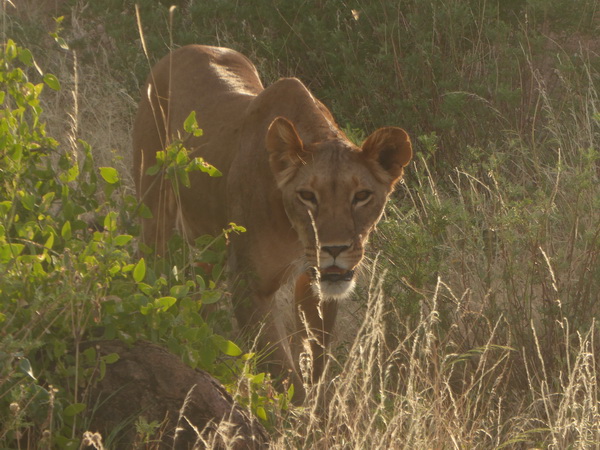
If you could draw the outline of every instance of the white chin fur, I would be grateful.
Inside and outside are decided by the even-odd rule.
[[[355,284],[354,279],[347,281],[332,282],[328,281],[322,280],[321,279],[320,286],[321,293],[324,299],[333,299],[340,300],[345,298],[349,296],[352,292],[354,288]],[[317,288],[313,286],[313,289]]]

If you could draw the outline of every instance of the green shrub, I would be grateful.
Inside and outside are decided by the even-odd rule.
[[[103,377],[107,366],[119,359],[117,354],[100,357],[92,347],[83,344],[96,339],[121,339],[128,342],[144,339],[162,344],[193,367],[203,368],[235,388],[241,373],[253,380],[248,361],[253,355],[244,355],[237,345],[215,333],[200,313],[203,305],[218,302],[224,294],[216,283],[222,272],[226,233],[243,230],[234,226],[218,237],[202,237],[194,250],[175,242],[169,258],[149,264],[137,255],[134,237],[125,225],[134,220],[130,212],[138,210],[135,199],[121,194],[119,173],[111,167],[94,168],[91,149],[84,141],[73,153],[46,135],[39,98],[45,86],[60,90],[59,81],[51,74],[40,75],[30,52],[9,40],[3,50],[0,63],[1,104],[0,125],[0,362],[0,445],[5,446],[38,442],[51,447],[76,447],[89,419],[88,388],[97,379]],[[184,148],[180,145],[167,149],[161,170],[185,184],[187,170],[202,170],[215,174],[217,170],[197,159],[189,160]],[[253,406],[260,409],[265,420],[264,407],[270,408],[273,402],[261,396],[257,387],[253,391],[257,399]],[[197,262],[214,264],[213,274],[193,273]],[[192,132],[200,132],[194,120],[186,126]],[[43,79],[37,85],[29,79]]]

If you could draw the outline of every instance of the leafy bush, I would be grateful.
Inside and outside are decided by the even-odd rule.
[[[116,170],[110,167],[94,168],[91,148],[83,141],[75,151],[69,151],[47,136],[41,114],[40,99],[44,86],[60,90],[59,81],[52,74],[43,74],[40,84],[29,81],[41,76],[30,51],[8,40],[1,56],[0,75],[2,112],[0,118],[0,276],[0,444],[28,446],[39,441],[48,446],[76,447],[89,419],[86,408],[90,407],[89,388],[95,379],[103,377],[107,366],[119,359],[116,354],[100,357],[93,347],[85,344],[96,339],[121,339],[127,342],[144,339],[163,344],[193,367],[203,368],[234,387],[242,371],[252,378],[247,362],[253,355],[244,355],[236,344],[216,334],[201,314],[202,305],[218,302],[223,295],[215,281],[221,274],[226,231],[221,237],[202,237],[191,254],[185,245],[175,243],[169,259],[151,264],[136,256],[135,240],[125,224],[132,223],[131,211],[138,210],[135,198],[120,195],[120,178]],[[189,160],[182,146],[167,150],[163,167],[158,168],[185,180],[186,168],[216,173],[215,169],[198,160]],[[194,274],[195,263],[212,264],[213,274]],[[193,132],[200,132],[193,120],[187,127]]]

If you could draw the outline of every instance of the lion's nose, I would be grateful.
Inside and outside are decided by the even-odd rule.
[[[349,246],[345,245],[341,245],[343,246],[326,246],[322,247],[322,250],[327,253],[331,255],[334,259],[341,254],[341,253],[349,248]]]

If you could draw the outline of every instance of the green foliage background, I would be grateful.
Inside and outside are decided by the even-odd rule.
[[[91,342],[98,339],[120,339],[130,343],[143,339],[161,343],[191,366],[208,370],[224,382],[234,384],[247,367],[251,354],[244,354],[236,344],[215,333],[199,312],[203,304],[216,303],[224,293],[215,285],[222,269],[226,232],[243,231],[240,227],[232,227],[221,236],[199,238],[196,249],[189,249],[179,241],[174,243],[169,259],[147,266],[145,258],[137,256],[132,233],[137,234],[136,216],[142,210],[131,195],[119,195],[121,181],[117,170],[111,167],[95,168],[90,146],[81,140],[74,150],[47,136],[39,99],[45,86],[59,91],[60,83],[54,75],[41,72],[29,50],[7,39],[0,62],[0,76],[2,112],[0,119],[0,269],[3,278],[0,287],[0,424],[0,441],[8,445],[34,443],[49,447],[77,448],[87,419],[95,406],[88,392],[92,382],[105,376],[106,365],[118,361],[118,354],[99,356]],[[197,159],[190,160],[180,142],[165,150],[158,169],[185,184],[189,170],[198,170],[220,175],[215,169]],[[212,275],[195,274],[192,267],[196,262],[215,265]],[[185,128],[200,133],[192,115]]]
[[[172,2],[178,6],[173,18],[173,27],[169,28],[169,2],[112,0],[89,4],[89,15],[106,26],[106,33],[115,38],[116,50],[112,66],[119,74],[128,73],[132,87],[138,86],[148,73],[147,63],[137,48],[129,44],[138,40],[133,4],[137,2],[151,57],[154,61],[167,53],[170,46],[198,43],[231,47],[247,55],[257,64],[266,85],[283,76],[299,76],[329,106],[340,123],[368,130],[391,124],[400,124],[414,135],[437,133],[444,145],[444,158],[464,159],[463,143],[485,142],[501,138],[506,128],[525,133],[534,110],[531,88],[531,65],[548,56],[548,39],[560,40],[575,31],[592,33],[596,26],[597,1],[579,0],[575,9],[566,1],[457,1],[437,0],[428,1],[362,2],[331,0],[315,2],[239,2],[218,0]],[[567,53],[556,60],[558,70],[563,65],[579,70]],[[81,40],[81,50],[93,51],[86,40]]]

